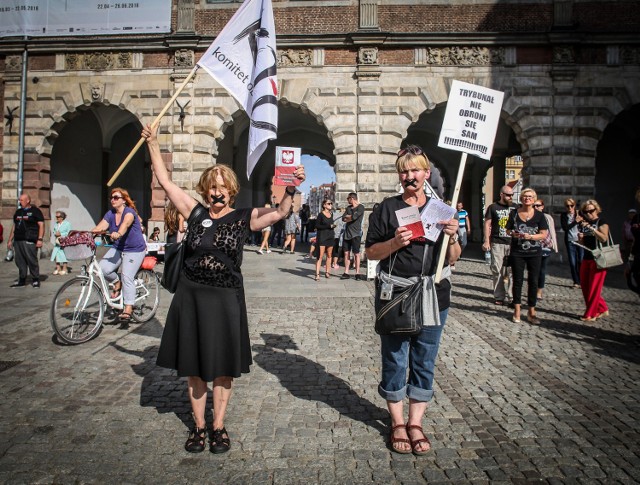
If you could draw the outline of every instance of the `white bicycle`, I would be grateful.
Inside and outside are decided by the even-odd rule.
[[[96,248],[83,244],[63,248],[67,260],[90,260],[82,267],[80,275],[66,282],[55,294],[50,311],[50,319],[53,330],[60,341],[69,344],[85,343],[99,334],[105,319],[115,321],[118,313],[124,309],[122,290],[115,299],[110,296],[113,286],[106,281],[95,254]],[[141,323],[149,320],[155,315],[159,305],[160,288],[158,275],[152,269],[145,269],[145,263],[138,271],[135,277],[136,296],[132,316],[133,320]]]

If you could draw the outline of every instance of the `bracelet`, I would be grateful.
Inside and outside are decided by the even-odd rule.
[[[453,245],[457,243],[458,241],[458,236],[459,235],[455,234],[454,235],[450,237],[449,241],[449,245]]]
[[[296,189],[294,187],[293,192],[289,192],[288,187],[285,190],[286,194],[292,197],[292,198],[294,197],[296,193]]]
[[[40,237],[36,240],[41,241],[43,241],[43,239],[44,238]]]

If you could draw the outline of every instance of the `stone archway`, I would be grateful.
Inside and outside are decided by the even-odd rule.
[[[468,156],[464,176],[458,201],[462,201],[470,216],[474,239],[481,237],[481,231],[484,206],[489,204],[493,200],[484,200],[483,182],[490,167],[494,167],[490,193],[487,198],[492,199],[496,192],[505,182],[505,160],[507,156],[520,155],[523,151],[515,131],[503,116],[499,122],[491,160],[486,160],[473,156]],[[413,144],[421,146],[427,154],[434,167],[432,184],[435,190],[441,189],[443,199],[448,199],[452,197],[462,153],[438,147],[438,141],[446,108],[446,101],[439,104],[432,109],[424,111],[412,125],[408,127],[406,137],[402,142],[402,146]]]
[[[636,208],[634,196],[640,182],[640,104],[636,104],[621,112],[607,125],[597,146],[595,165],[595,197],[603,209],[603,216],[609,224],[615,242],[620,242],[622,224],[626,217],[629,209]]]
[[[67,116],[65,121],[58,123],[51,128],[58,136],[48,141],[52,144],[50,181],[52,210],[64,210],[75,229],[87,229],[94,226],[109,208],[108,194],[110,189],[105,185],[139,139],[141,127],[137,118],[127,111],[111,105],[107,106],[94,104],[89,107],[83,106]],[[151,216],[151,171],[146,159],[145,151],[142,149],[137,152],[114,184],[128,190],[142,218],[146,221]]]
[[[335,166],[336,162],[333,143],[326,128],[319,117],[310,112],[307,108],[291,103],[286,100],[281,100],[279,104],[278,138],[269,142],[268,146],[254,170],[249,181],[246,177],[247,142],[249,126],[248,118],[244,112],[240,111],[234,113],[233,118],[234,122],[226,125],[224,135],[218,144],[217,163],[230,163],[237,175],[241,186],[241,191],[236,200],[236,207],[257,207],[271,201],[271,186],[275,163],[275,146],[292,146],[302,148],[302,154],[316,155],[328,161],[331,166]]]

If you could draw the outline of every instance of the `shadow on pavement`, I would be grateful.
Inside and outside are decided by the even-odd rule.
[[[357,394],[346,381],[327,372],[324,366],[312,361],[301,355],[287,352],[291,350],[298,350],[296,343],[287,335],[262,333],[261,336],[265,342],[264,346],[256,343],[252,347],[255,353],[254,361],[266,371],[277,377],[282,385],[294,396],[302,399],[322,402],[333,408],[342,415],[376,429],[382,435],[387,435],[388,427],[379,422],[388,418],[388,411],[379,407]]]

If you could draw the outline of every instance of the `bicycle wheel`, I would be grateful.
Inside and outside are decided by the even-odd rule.
[[[136,296],[136,301],[134,307],[132,316],[134,320],[141,323],[149,320],[155,315],[159,305],[160,291],[159,279],[154,271],[150,270],[140,269],[135,276]]]
[[[85,342],[96,336],[100,332],[106,303],[103,295],[99,287],[95,282],[91,283],[88,277],[76,277],[64,284],[55,295],[52,304],[50,314],[51,325],[59,340],[68,344],[77,344]]]

